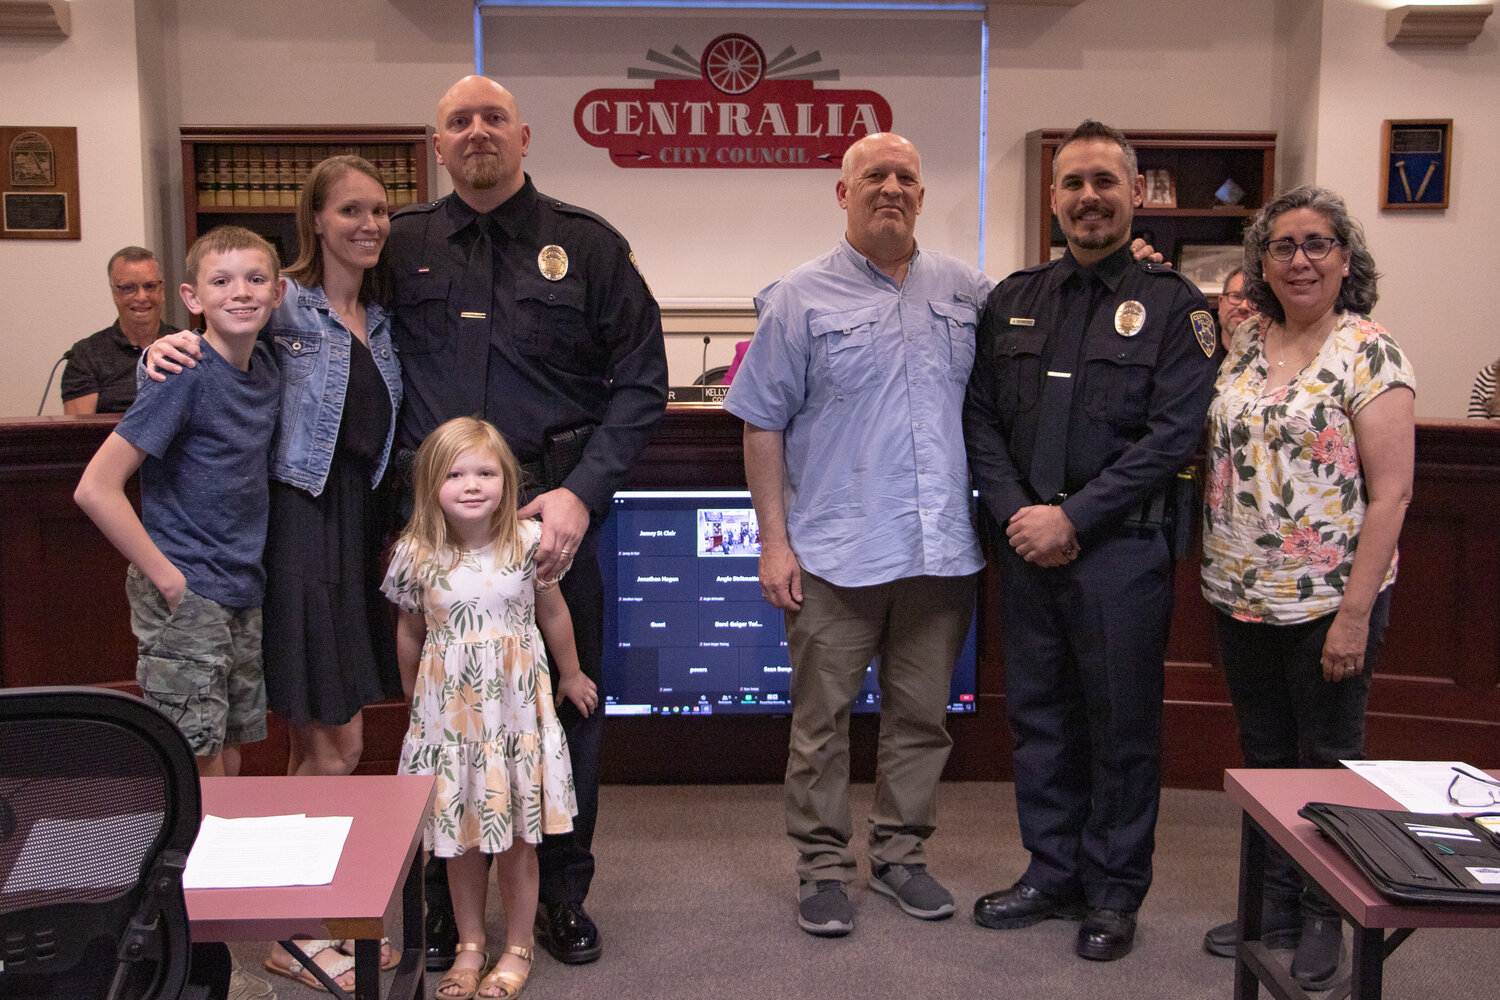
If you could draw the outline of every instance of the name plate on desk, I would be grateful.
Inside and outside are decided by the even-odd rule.
[[[685,386],[668,387],[668,403],[704,403],[721,405],[729,390],[729,385],[691,385]]]

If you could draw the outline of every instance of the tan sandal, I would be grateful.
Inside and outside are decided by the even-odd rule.
[[[307,957],[308,961],[320,966],[321,970],[336,982],[354,967],[354,959],[338,951],[339,940],[294,938],[293,942]],[[271,957],[265,959],[263,966],[267,972],[302,984],[310,988],[326,993],[328,988],[314,976],[301,961],[287,953],[288,965],[282,966]],[[326,965],[316,960],[325,952],[331,952],[337,957]]]
[[[440,1000],[472,1000],[480,986],[480,978],[488,961],[483,944],[459,943],[455,950],[455,960],[459,952],[479,952],[481,959],[480,969],[463,969],[452,967],[441,977],[434,991],[434,997]],[[445,988],[458,987],[462,992],[457,993],[444,992]]]
[[[534,948],[517,945],[507,945],[501,954],[515,954],[528,963],[528,970],[524,975],[499,968],[498,964],[480,982],[476,990],[476,995],[483,990],[498,987],[506,992],[484,996],[480,1000],[511,1000],[521,994],[529,978],[530,966],[534,957]]]
[[[392,947],[391,939],[387,936],[381,938],[380,971],[388,971],[394,969],[400,964],[400,953]],[[342,953],[351,957],[354,957],[356,939],[350,938],[338,941],[338,950]]]

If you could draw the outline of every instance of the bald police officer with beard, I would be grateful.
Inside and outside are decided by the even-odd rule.
[[[405,400],[398,418],[397,443],[407,457],[440,422],[478,413],[499,427],[525,468],[522,517],[541,516],[543,531],[536,562],[539,577],[552,578],[572,563],[560,586],[571,612],[581,667],[605,695],[601,672],[602,586],[595,553],[596,534],[612,499],[665,409],[667,370],[659,311],[624,237],[593,213],[539,193],[522,167],[531,135],[511,92],[488,78],[471,75],[455,83],[439,101],[433,149],[452,179],[455,192],[435,202],[405,209],[393,218],[388,250],[396,291],[393,334],[402,366]],[[602,951],[599,932],[583,906],[595,868],[591,847],[597,809],[603,710],[584,718],[567,702],[558,710],[568,738],[579,810],[572,835],[548,836],[539,847],[540,901],[536,923],[537,942],[564,963],[593,962]],[[444,969],[453,961],[457,934],[440,885],[430,880],[428,967]]]

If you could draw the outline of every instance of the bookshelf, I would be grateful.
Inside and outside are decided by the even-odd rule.
[[[374,126],[363,125],[191,126],[180,126],[186,247],[201,234],[219,225],[234,224],[251,229],[270,240],[287,264],[296,253],[295,213],[304,180],[311,167],[331,155],[356,154],[372,162],[385,179],[391,209],[427,200],[432,172],[431,127],[422,125]]]
[[[1145,236],[1167,260],[1179,262],[1182,247],[1238,246],[1248,220],[1275,195],[1276,133],[1231,131],[1125,131],[1126,138],[1136,150],[1141,172],[1166,171],[1171,180],[1171,195],[1176,207],[1136,207],[1132,235]],[[1066,242],[1050,210],[1050,191],[1054,154],[1071,129],[1040,129],[1027,133],[1027,266],[1043,262],[1064,246]],[[1214,194],[1226,180],[1232,180],[1244,193],[1235,204],[1220,204]]]

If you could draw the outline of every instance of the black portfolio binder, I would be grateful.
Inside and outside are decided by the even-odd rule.
[[[1449,814],[1430,814],[1366,808],[1313,802],[1299,810],[1299,815],[1315,824],[1330,839],[1339,846],[1383,894],[1401,902],[1483,904],[1500,905],[1500,839],[1473,820]]]

